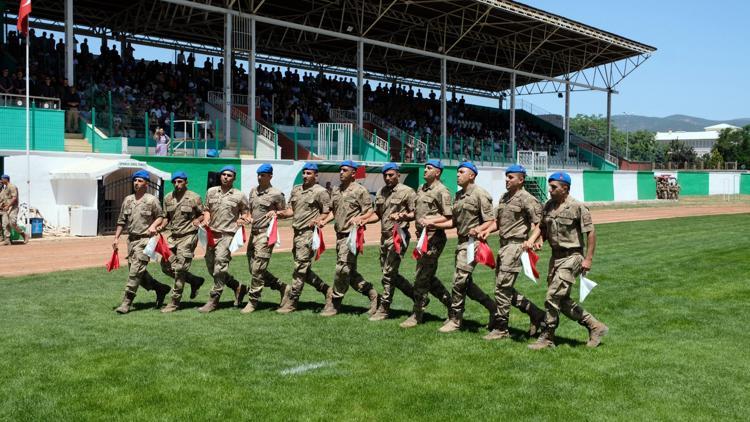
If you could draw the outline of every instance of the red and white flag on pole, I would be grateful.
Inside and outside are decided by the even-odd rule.
[[[112,270],[120,268],[118,250],[115,249],[112,254],[110,258],[105,264],[107,271],[107,272],[111,272]]]
[[[18,16],[17,27],[19,33],[25,36],[27,35],[29,29],[28,20],[30,14],[32,10],[31,0],[21,0]]]
[[[495,261],[494,254],[488,244],[484,241],[480,241],[476,253],[476,263],[483,264],[493,269],[496,267]]]
[[[413,250],[412,257],[415,259],[420,259],[423,255],[427,253],[429,239],[427,235],[426,229],[424,227],[418,240],[415,249]]]
[[[268,240],[268,246],[280,246],[280,239],[278,233],[278,220],[276,215],[274,215],[268,228],[266,233]]]
[[[247,238],[245,226],[241,226],[235,233],[232,239],[228,248],[231,254],[237,250],[244,246],[247,241]]]
[[[408,242],[406,234],[399,224],[394,224],[392,236],[393,240],[394,248],[397,254],[401,254],[402,250],[408,247]]]
[[[315,226],[314,229],[313,236],[311,244],[312,250],[316,253],[315,260],[318,260],[323,252],[325,251],[325,244],[323,239],[322,230]]]

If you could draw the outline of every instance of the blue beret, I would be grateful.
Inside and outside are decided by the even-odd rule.
[[[395,163],[391,162],[384,164],[381,171],[383,173],[385,173],[390,170],[394,170],[398,171],[400,170],[399,166]]]
[[[571,185],[571,178],[569,174],[564,172],[555,172],[548,178],[548,182],[556,181],[566,183],[567,185]]]
[[[431,159],[427,161],[426,165],[430,165],[431,166],[442,170],[444,168],[442,163],[440,160],[436,159]]]
[[[181,179],[186,180],[188,179],[187,174],[183,171],[176,171],[174,172],[173,172],[171,177],[171,181],[174,182],[175,179]]]
[[[215,149],[208,149],[206,152],[206,156],[212,158],[218,157],[220,154],[218,153],[220,152]]]
[[[346,166],[356,170],[359,166],[360,165],[351,160],[346,160],[340,163],[340,167]]]
[[[458,169],[460,169],[464,167],[469,169],[475,173],[476,176],[478,174],[478,170],[476,166],[471,162],[470,161],[466,161],[459,164]]]
[[[236,176],[236,170],[234,166],[230,165],[225,165],[227,166],[222,167],[219,173],[221,174],[222,173],[226,171],[228,171],[234,173]]]
[[[309,163],[305,163],[302,169],[303,170],[309,170],[317,172],[319,171],[317,164],[308,162]]]
[[[7,174],[3,174],[0,178],[7,180],[10,180],[10,176]]]
[[[256,172],[257,174],[268,173],[273,174],[273,169],[272,165],[267,163],[263,163],[257,168]]]
[[[146,180],[148,180],[150,179],[150,175],[148,171],[144,170],[139,170],[132,175],[132,180],[136,180],[134,179],[139,178]]]
[[[506,168],[505,174],[514,173],[519,173],[526,174],[526,170],[523,166],[518,164],[514,164]]]

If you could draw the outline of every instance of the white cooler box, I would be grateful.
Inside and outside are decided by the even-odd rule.
[[[70,223],[70,234],[76,236],[97,236],[98,220],[98,211],[96,208],[82,207],[71,208]]]

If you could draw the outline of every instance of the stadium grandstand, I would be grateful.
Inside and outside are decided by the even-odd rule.
[[[243,167],[265,160],[319,160],[334,167],[337,160],[353,158],[367,163],[372,172],[382,162],[420,163],[438,157],[451,166],[467,159],[498,170],[531,151],[527,162],[532,168],[541,161],[540,172],[552,168],[613,170],[631,165],[610,148],[609,136],[600,146],[568,131],[570,101],[576,91],[600,91],[608,122],[617,85],[655,52],[654,47],[510,0],[451,0],[431,2],[320,1],[268,2],[261,0],[176,0],[115,2],[95,0],[34,0],[30,23],[31,153],[59,161],[24,167],[22,174],[33,168],[54,181],[48,189],[56,199],[54,213],[67,213],[72,205],[98,208],[101,232],[102,208],[117,209],[106,170],[148,167],[161,174],[186,165],[211,179],[210,165],[239,159]],[[25,150],[24,38],[9,30],[2,38],[0,88],[5,136],[0,142],[5,168],[21,171],[22,160],[11,160]],[[565,115],[559,118],[517,97],[556,92],[565,99]],[[83,200],[59,194],[65,182],[81,178],[86,168],[92,194]],[[141,48],[162,48],[172,60],[147,60],[137,58]],[[4,2],[6,24],[15,24],[16,3]],[[101,39],[100,51],[91,51],[86,41],[79,42],[75,36]],[[476,98],[490,98],[495,107],[472,104]],[[70,223],[67,215],[55,219],[61,226]],[[114,167],[104,161],[120,159]],[[197,56],[216,58],[198,61]]]

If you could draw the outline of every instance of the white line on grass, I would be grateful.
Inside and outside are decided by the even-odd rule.
[[[296,366],[291,368],[285,369],[280,372],[281,375],[296,375],[320,368],[331,366],[334,363],[322,361],[324,362],[310,363]]]

